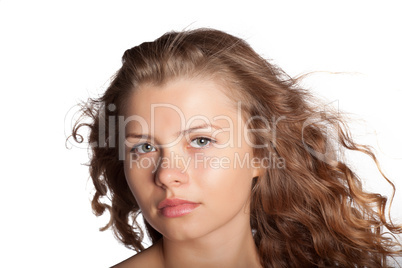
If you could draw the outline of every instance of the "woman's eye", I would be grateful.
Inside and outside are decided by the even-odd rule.
[[[191,141],[190,145],[195,148],[200,148],[207,147],[212,141],[211,139],[203,137],[198,137],[200,138],[196,138]]]
[[[143,143],[145,144],[140,144],[133,147],[132,152],[136,152],[142,154],[151,152],[156,151],[156,148],[152,145],[148,143]]]

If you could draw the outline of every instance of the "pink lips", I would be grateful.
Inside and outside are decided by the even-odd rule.
[[[191,212],[201,204],[181,199],[173,198],[175,199],[166,199],[160,202],[158,206],[158,208],[160,212],[163,216],[171,218],[175,217],[179,217],[187,214]]]

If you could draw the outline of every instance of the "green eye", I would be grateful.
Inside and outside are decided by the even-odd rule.
[[[142,154],[151,152],[156,151],[156,148],[152,145],[148,143],[143,143],[145,144],[140,144],[133,147],[132,151]]]
[[[193,139],[190,144],[192,147],[197,148],[202,148],[207,146],[211,143],[211,139],[203,137],[198,137],[200,138]]]

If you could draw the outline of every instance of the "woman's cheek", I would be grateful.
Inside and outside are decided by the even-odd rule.
[[[152,157],[146,156],[141,156],[132,161],[126,161],[124,167],[125,165],[125,175],[127,183],[132,193],[141,207],[141,203],[148,198],[147,195],[151,194],[155,185],[153,177],[154,175],[154,171],[156,167],[153,163],[154,161]]]
[[[190,161],[188,169],[189,177],[197,184],[202,184],[209,189],[216,187],[224,182],[233,172],[233,166],[232,160],[229,154],[221,149],[210,150],[206,149],[205,152],[200,152],[193,154]]]

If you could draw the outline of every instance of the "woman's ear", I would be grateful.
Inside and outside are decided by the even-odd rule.
[[[263,173],[261,165],[261,162],[259,161],[255,161],[253,164],[253,171],[252,176],[253,178],[260,177]]]
[[[253,171],[253,178],[258,178],[261,174],[261,168],[259,167],[255,167]]]

